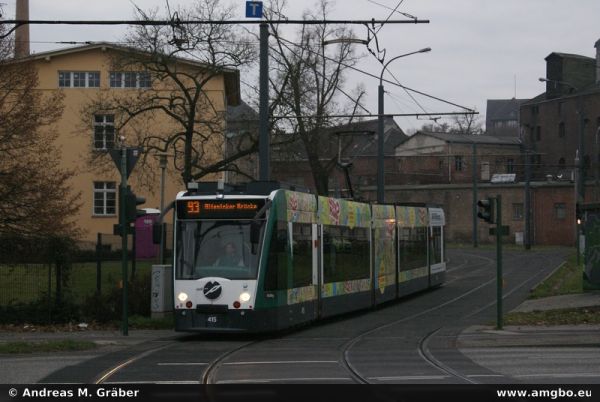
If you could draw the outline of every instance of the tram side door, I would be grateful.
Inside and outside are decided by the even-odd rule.
[[[317,318],[322,317],[322,293],[323,273],[322,266],[323,250],[322,229],[322,225],[318,224],[313,224],[313,273],[313,284],[316,290],[317,304]]]

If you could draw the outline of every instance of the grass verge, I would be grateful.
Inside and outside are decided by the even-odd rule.
[[[166,329],[174,329],[174,324],[173,317],[169,316],[162,318],[157,318],[153,319],[148,317],[138,316],[137,315],[129,317],[129,326],[133,329],[157,330]]]
[[[541,325],[545,326],[564,325],[600,324],[600,306],[588,307],[554,310],[527,312],[514,312],[505,315],[504,320],[505,325]]]
[[[13,342],[8,342],[0,343],[0,354],[15,354],[38,353],[52,352],[69,351],[77,351],[88,350],[96,348],[97,346],[94,342],[86,341],[77,341],[68,339],[66,340],[57,340],[38,342],[27,342],[23,341]]]
[[[507,325],[542,325],[546,326],[561,325],[571,325],[600,324],[600,306],[594,306],[592,307],[585,307],[526,312],[513,312],[504,315],[504,323]],[[578,294],[583,292],[583,288],[582,269],[576,265],[576,254],[572,253],[567,259],[565,263],[544,281],[537,286],[532,292],[528,299],[536,299],[555,296],[571,294]]]
[[[569,294],[578,294],[583,292],[583,277],[581,268],[576,265],[576,254],[571,254],[561,268],[557,270],[543,282],[535,288],[529,298],[534,299]]]

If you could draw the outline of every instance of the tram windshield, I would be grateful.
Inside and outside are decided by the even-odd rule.
[[[201,220],[185,221],[177,221],[176,236],[176,279],[198,279],[206,277],[220,277],[230,279],[256,279],[258,270],[259,252],[259,244],[251,244],[251,228],[252,220],[243,221],[237,220]],[[259,221],[260,225],[261,239],[265,221]]]

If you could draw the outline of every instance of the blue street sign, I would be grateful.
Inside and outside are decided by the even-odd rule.
[[[263,2],[261,1],[246,1],[246,18],[262,18],[263,10]]]

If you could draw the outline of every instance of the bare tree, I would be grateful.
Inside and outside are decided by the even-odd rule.
[[[446,133],[468,135],[479,135],[483,134],[482,124],[479,117],[474,114],[467,113],[463,115],[454,115],[451,119],[451,123],[444,122],[438,123],[426,123],[421,127],[420,131],[429,132]]]
[[[479,135],[483,133],[482,124],[478,115],[472,114],[465,114],[463,115],[454,115],[452,118],[453,123],[452,125],[451,132],[458,134],[471,135]]]
[[[270,62],[270,85],[271,97],[270,112],[279,118],[273,120],[273,126],[294,136],[304,149],[318,193],[328,194],[328,178],[336,163],[336,157],[323,160],[324,144],[330,140],[324,137],[326,128],[348,122],[350,120],[331,117],[332,115],[353,114],[363,91],[353,97],[344,93],[345,72],[358,61],[351,44],[345,41],[334,46],[324,46],[325,40],[351,37],[352,32],[345,27],[324,24],[300,26],[293,41],[288,40],[280,25],[272,23],[270,27],[273,39]],[[328,1],[320,0],[314,8],[315,12],[305,11],[303,18],[307,20],[325,20],[331,7]],[[271,20],[283,15],[286,2],[274,0],[268,9],[267,15]],[[342,102],[342,96],[353,98],[350,102]]]
[[[231,81],[239,80],[239,69],[254,61],[255,47],[233,26],[214,23],[196,24],[182,24],[177,16],[184,15],[186,20],[224,21],[232,17],[232,8],[224,7],[219,0],[197,0],[193,5],[166,11],[173,22],[172,26],[137,26],[130,31],[125,40],[133,47],[117,49],[111,61],[111,71],[116,72],[135,72],[151,82],[147,88],[136,91],[102,93],[82,109],[82,119],[89,123],[93,114],[101,112],[115,114],[115,127],[129,145],[139,145],[145,148],[141,164],[151,164],[155,153],[167,153],[172,155],[175,169],[181,173],[183,183],[199,179],[209,174],[236,168],[234,163],[237,159],[257,151],[257,140],[244,138],[234,152],[224,157],[225,141],[225,120],[227,103],[213,85],[223,79],[223,86],[230,86]],[[137,15],[140,20],[155,20],[159,15],[158,10],[144,11],[138,8]],[[98,159],[108,160],[107,155],[96,154],[91,163],[98,166]],[[136,169],[151,173],[157,169]],[[239,98],[239,92],[230,95]],[[237,91],[237,81],[233,87]]]
[[[74,237],[79,234],[73,221],[74,217],[80,206],[80,194],[73,194],[68,180],[73,177],[73,172],[60,168],[60,151],[55,144],[57,133],[53,128],[54,123],[60,118],[63,110],[63,94],[55,92],[47,94],[38,89],[38,76],[35,67],[30,63],[12,60],[13,45],[11,37],[3,35],[4,25],[0,25],[0,50],[0,237],[39,237],[61,236]]]

